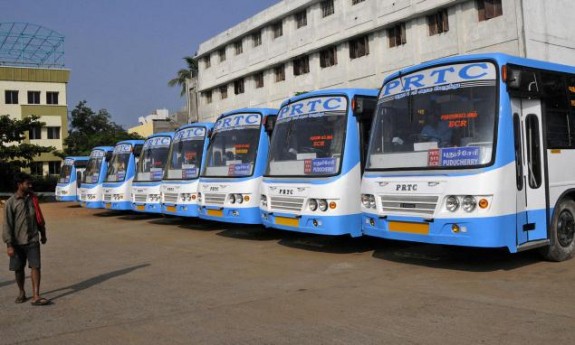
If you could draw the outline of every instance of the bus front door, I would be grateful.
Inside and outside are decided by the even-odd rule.
[[[547,183],[546,171],[544,162],[546,158],[543,139],[542,110],[540,100],[534,100],[513,98],[512,103],[515,143],[517,195],[516,200],[516,231],[518,248],[531,242],[547,239],[548,210],[546,197]]]

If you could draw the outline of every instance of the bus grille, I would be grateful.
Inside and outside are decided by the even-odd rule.
[[[226,194],[205,194],[205,202],[206,204],[219,205],[224,205],[225,197],[226,199]]]
[[[138,203],[145,203],[147,200],[147,195],[145,194],[135,194],[134,197],[134,201]]]
[[[177,203],[178,199],[178,194],[176,193],[165,193],[163,194],[164,198],[164,202],[167,203]]]
[[[301,211],[304,203],[304,198],[277,197],[271,197],[270,201],[272,210],[278,210],[297,211]]]
[[[382,210],[384,214],[403,214],[415,216],[419,215],[422,216],[433,216],[438,202],[438,196],[425,196],[403,195],[381,195]]]
[[[112,199],[112,195],[110,194],[104,194],[103,199],[106,202],[110,202]]]

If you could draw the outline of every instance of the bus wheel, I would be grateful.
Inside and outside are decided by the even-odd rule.
[[[547,260],[560,262],[568,259],[573,256],[575,249],[575,201],[568,199],[563,199],[558,205],[554,213],[550,237],[550,244],[547,248],[542,248],[542,253]]]

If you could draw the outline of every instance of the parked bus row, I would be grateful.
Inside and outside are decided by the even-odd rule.
[[[547,259],[561,261],[572,257],[575,245],[575,108],[575,67],[493,53],[488,53],[439,59],[401,70],[387,77],[380,90],[356,89],[327,89],[308,92],[285,100],[279,109],[246,108],[223,114],[213,123],[196,123],[183,126],[173,133],[156,134],[143,141],[122,141],[114,147],[96,147],[89,157],[69,157],[65,161],[57,191],[59,200],[70,200],[77,173],[87,164],[78,192],[80,202],[87,207],[159,213],[234,223],[261,224],[269,228],[327,235],[373,236],[388,239],[450,245],[507,249],[513,253],[538,247]]]

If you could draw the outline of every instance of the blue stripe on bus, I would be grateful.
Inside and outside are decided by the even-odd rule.
[[[264,226],[283,230],[324,235],[332,235],[336,236],[349,234],[353,237],[358,237],[362,235],[360,227],[361,218],[361,214],[335,216],[307,215],[302,215],[299,219],[297,227],[293,227],[275,224],[276,216],[281,216],[283,215],[274,211],[272,215],[268,212],[261,212],[262,222]],[[289,218],[293,218],[294,214],[284,214]],[[313,221],[316,220],[317,224],[314,226]]]
[[[261,218],[260,211],[259,207],[243,208],[223,208],[222,211],[223,216],[221,217],[208,215],[207,212],[210,208],[202,207],[199,211],[199,217],[202,219],[210,220],[214,221],[241,224],[261,224]],[[232,214],[237,211],[237,216]]]

